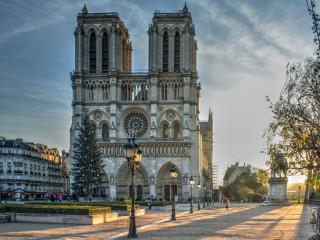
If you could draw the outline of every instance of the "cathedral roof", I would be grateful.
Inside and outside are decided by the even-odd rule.
[[[205,135],[207,130],[208,122],[206,121],[201,121],[200,124],[200,129],[202,134]]]

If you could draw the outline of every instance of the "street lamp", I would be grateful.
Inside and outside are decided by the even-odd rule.
[[[173,199],[172,214],[171,221],[172,221],[176,220],[175,213],[175,185],[177,177],[177,174],[176,167],[177,166],[173,165],[170,170],[170,175],[172,179],[173,185]]]
[[[193,213],[193,187],[194,181],[191,175],[190,179],[191,193],[191,202],[190,209],[190,213]]]
[[[198,210],[200,210],[200,201],[201,199],[200,194],[201,186],[200,179],[197,186],[198,187],[199,193],[198,207]]]
[[[141,163],[142,151],[139,147],[140,146],[136,143],[134,138],[132,139],[128,139],[128,142],[124,145],[125,155],[126,158],[128,162],[128,166],[130,167],[132,175],[132,201],[131,208],[130,225],[129,230],[128,237],[133,238],[139,237],[138,236],[136,231],[135,214],[134,202],[135,190],[135,185],[134,187],[135,181],[135,170],[138,168],[140,163]]]
[[[300,202],[300,196],[301,186],[299,186],[299,190],[298,201],[298,205]]]
[[[205,208],[206,198],[206,194],[205,196],[206,191],[206,187],[205,184],[203,188],[204,190],[204,197],[203,208]]]

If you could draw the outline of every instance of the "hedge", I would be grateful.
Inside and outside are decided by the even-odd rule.
[[[4,204],[4,205],[6,212],[25,213],[33,213],[54,214],[62,214],[83,215],[87,215],[91,216],[91,215],[108,213],[112,212],[110,207],[98,207],[90,206],[60,205],[55,205],[33,204]]]
[[[130,206],[131,209],[131,205],[127,205],[123,203],[105,202],[59,202],[53,203],[49,202],[35,203],[34,203],[31,202],[24,205],[38,205],[53,206],[51,205],[60,206],[78,206],[97,207],[109,207],[113,210],[122,210],[127,211],[127,206]],[[139,205],[135,205],[135,208],[136,210],[140,208]]]

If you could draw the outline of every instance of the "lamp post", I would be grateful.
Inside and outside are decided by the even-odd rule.
[[[204,197],[203,208],[205,208],[206,198],[206,194],[205,196],[206,191],[206,187],[205,184],[203,188],[204,190]]]
[[[200,210],[200,201],[201,199],[200,194],[201,186],[200,179],[197,186],[198,187],[199,193],[198,207],[198,210]]]
[[[176,220],[175,213],[175,185],[177,177],[177,174],[176,167],[177,166],[173,165],[170,170],[170,175],[172,179],[173,185],[173,198],[172,213],[171,221],[172,221]]]
[[[193,213],[193,187],[194,181],[191,175],[190,179],[191,193],[191,202],[190,209],[190,213]]]
[[[132,202],[131,206],[130,225],[129,230],[128,237],[133,238],[139,237],[138,236],[136,231],[135,214],[134,202],[135,192],[135,188],[134,183],[135,185],[135,171],[139,166],[140,162],[141,164],[142,151],[139,147],[139,146],[135,141],[135,139],[128,139],[128,142],[124,145],[125,155],[126,158],[128,162],[128,166],[130,167],[132,175]]]
[[[298,205],[300,202],[300,196],[301,186],[299,186],[299,190],[298,201]]]

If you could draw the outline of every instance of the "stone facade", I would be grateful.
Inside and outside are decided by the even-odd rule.
[[[195,28],[192,22],[191,14],[185,4],[183,10],[173,13],[160,13],[156,11],[148,30],[149,42],[149,71],[145,73],[131,73],[131,53],[132,49],[128,31],[117,13],[88,13],[86,5],[78,16],[78,23],[75,33],[76,50],[75,57],[75,70],[71,75],[73,94],[73,109],[72,124],[70,132],[71,153],[73,149],[73,142],[78,133],[78,127],[81,123],[81,117],[84,109],[88,109],[91,123],[95,126],[98,143],[106,165],[105,170],[108,176],[106,191],[106,195],[112,199],[129,197],[131,181],[130,171],[124,156],[123,146],[127,139],[135,137],[143,152],[142,162],[136,173],[136,198],[146,198],[150,195],[157,199],[172,199],[172,182],[168,171],[174,163],[178,168],[177,190],[179,201],[186,201],[191,196],[189,179],[192,175],[197,184],[198,179],[209,188],[212,188],[212,157],[213,127],[211,110],[207,121],[199,123],[199,100],[201,88],[196,67],[196,56],[197,44],[195,38]],[[198,189],[194,188],[194,196],[198,196]]]
[[[31,142],[25,142],[21,139],[10,140],[3,138],[0,141],[0,190],[3,196],[10,195],[14,198],[27,200],[27,195],[29,199],[34,198],[44,198],[47,193],[60,193],[64,192],[62,178],[62,159],[58,150],[54,148],[51,149],[44,145],[40,144],[35,144]]]

